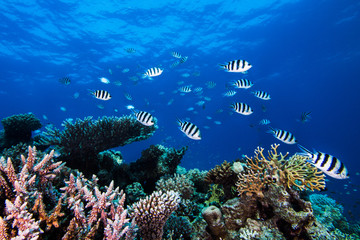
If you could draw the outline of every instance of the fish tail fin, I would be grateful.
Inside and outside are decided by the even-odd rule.
[[[176,118],[177,124],[180,125],[181,125],[183,121],[179,118],[177,116]]]
[[[268,126],[267,134],[268,133],[274,134],[276,130],[270,126]]]
[[[300,148],[299,149],[303,151],[303,153],[311,154],[312,152],[311,151],[307,149],[303,146],[299,144],[296,145]]]

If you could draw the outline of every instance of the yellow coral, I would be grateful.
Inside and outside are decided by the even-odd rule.
[[[220,203],[220,198],[224,196],[224,192],[222,188],[220,188],[218,184],[213,184],[209,190],[208,192],[212,194],[211,195],[209,199],[205,201],[205,203],[208,207],[212,202]]]
[[[255,156],[250,158],[246,156],[247,160],[247,165],[244,172],[238,173],[238,180],[236,184],[239,195],[244,194],[244,193],[249,196],[253,196],[262,197],[264,188],[270,184],[278,184],[288,188],[296,187],[300,190],[304,190],[308,189],[312,191],[317,190],[322,190],[325,186],[325,177],[323,173],[305,160],[307,158],[296,154],[286,160],[289,153],[284,154],[276,152],[280,144],[273,144],[270,151],[268,151],[268,157],[266,158],[263,153],[264,149],[259,147],[255,151]]]

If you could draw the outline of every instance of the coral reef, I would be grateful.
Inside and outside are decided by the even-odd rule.
[[[189,217],[171,215],[168,219],[164,228],[164,236],[170,235],[171,234],[172,235],[172,239],[179,239],[190,240],[192,239],[192,235],[194,231],[191,223],[188,218]]]
[[[297,188],[299,190],[321,190],[325,188],[325,177],[323,173],[306,161],[305,157],[299,155],[295,155],[286,160],[287,154],[277,153],[278,144],[275,144],[271,146],[272,150],[268,152],[268,160],[264,155],[263,148],[257,148],[255,151],[255,156],[251,158],[247,157],[247,164],[244,170],[238,174],[237,189],[240,195],[245,194],[248,196],[263,197],[264,189],[271,185],[276,185],[280,184],[289,189],[293,187]]]
[[[0,150],[4,148],[8,148],[19,143],[24,143],[28,144],[32,142],[31,141],[32,131],[34,131],[41,128],[42,126],[39,119],[32,113],[28,113],[24,114],[15,115],[2,119],[1,122],[4,128],[3,138],[1,139]]]
[[[278,145],[272,145],[266,157],[262,148],[256,148],[254,156],[221,164],[208,172],[194,169],[188,171],[178,165],[188,147],[177,149],[160,145],[153,145],[142,151],[141,156],[136,162],[124,163],[121,153],[110,148],[150,137],[157,128],[143,126],[131,117],[114,118],[105,117],[97,120],[89,118],[72,122],[68,120],[64,122],[64,130],[50,129],[40,139],[41,147],[51,144],[61,152],[60,157],[55,156],[57,151],[51,150],[46,153],[20,143],[3,150],[0,160],[0,239],[60,239],[67,240],[74,239],[142,240],[173,239],[234,240],[255,239],[259,240],[272,239],[316,240],[321,239],[359,239],[359,225],[349,223],[342,213],[343,207],[326,196],[317,194],[307,195],[312,191],[325,188],[324,175],[310,164],[301,156],[278,153]],[[65,162],[84,170],[84,174],[65,166]],[[125,189],[127,199],[124,193],[121,189]]]
[[[143,240],[161,240],[163,235],[163,228],[167,220],[173,211],[175,211],[177,207],[180,200],[179,193],[172,191],[168,191],[163,193],[162,191],[156,191],[149,196],[132,205],[132,209],[130,213],[130,216],[135,219],[135,223],[139,226],[139,232]]]
[[[202,214],[203,217],[207,223],[211,235],[215,237],[215,239],[226,239],[227,233],[225,226],[225,223],[222,214],[221,210],[215,206],[210,206],[203,209]]]
[[[172,190],[180,193],[180,197],[183,199],[190,199],[193,195],[195,189],[194,188],[194,183],[185,176],[187,175],[174,174],[174,176],[170,178],[166,179],[163,177],[159,180],[156,183],[156,190],[167,191],[168,191]]]
[[[236,174],[233,170],[232,168],[232,164],[228,162],[225,160],[221,165],[217,165],[214,169],[209,170],[205,178],[205,181],[209,183],[219,184],[223,186],[225,196],[228,198],[234,197],[233,191],[231,190],[234,185],[236,181]]]
[[[61,190],[57,182],[65,163],[53,161],[54,150],[39,160],[36,149],[29,147],[27,158],[21,156],[21,172],[16,172],[10,158],[6,160],[2,157],[0,161],[0,182],[2,191],[0,197],[0,202],[6,205],[0,204],[0,233],[5,239],[16,236],[20,239],[52,238],[57,239],[82,239],[86,237],[103,236],[109,239],[118,239],[122,236],[133,240],[133,236],[128,225],[127,211],[123,207],[125,196],[118,188],[114,189],[112,184],[106,188],[106,192],[102,192],[98,189],[96,176],[91,180],[87,180],[82,174],[78,173],[76,178],[72,173]]]
[[[125,145],[137,141],[143,140],[152,136],[157,127],[155,126],[144,126],[130,116],[125,116],[121,117],[104,117],[94,120],[90,117],[85,118],[84,120],[78,119],[74,122],[70,119],[65,120],[62,125],[65,128],[61,131],[55,128],[48,127],[36,144],[43,145],[57,145],[61,154],[60,159],[67,162],[67,165],[72,168],[78,169],[83,172],[86,176],[90,176],[94,173],[105,177],[112,177],[112,172],[106,171],[99,166],[98,155],[101,152],[116,147]],[[107,183],[112,180],[100,178],[101,182]],[[116,168],[116,165],[108,167],[111,169]],[[97,173],[101,170],[104,170],[99,174]]]
[[[146,193],[151,193],[155,188],[155,184],[162,176],[167,175],[173,175],[176,171],[177,167],[186,151],[188,147],[184,147],[178,150],[173,148],[167,148],[161,145],[152,145],[147,149],[143,150],[141,154],[141,158],[136,161],[129,164],[122,164],[120,168],[116,169],[114,173],[114,179],[117,185],[122,187],[133,182],[139,182],[143,187]]]

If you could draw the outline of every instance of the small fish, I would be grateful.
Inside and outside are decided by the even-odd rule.
[[[255,94],[253,95],[260,99],[265,100],[269,100],[271,99],[270,95],[266,92],[262,91],[256,91],[251,93]]]
[[[130,71],[130,69],[128,68],[126,68],[122,70],[122,73],[126,73]]]
[[[188,73],[183,73],[181,76],[185,78],[191,77],[190,76],[190,74]]]
[[[95,105],[100,109],[104,109],[104,105],[100,104]]]
[[[110,100],[111,98],[111,96],[109,92],[105,90],[98,90],[91,92],[92,96],[93,94],[95,98],[106,101],[106,100]]]
[[[133,110],[134,114],[136,117],[137,121],[146,126],[150,126],[154,125],[154,121],[153,117],[150,113],[143,111],[135,112],[137,111]]]
[[[266,119],[262,119],[259,123],[259,125],[267,125],[271,123],[270,120]]]
[[[170,66],[170,68],[174,68],[177,67],[180,63],[180,61],[177,61],[173,62]]]
[[[130,110],[134,109],[135,107],[132,105],[127,105],[126,108]]]
[[[62,77],[64,78],[60,78],[58,81],[63,84],[65,85],[69,85],[71,83],[71,79],[68,77]]]
[[[298,147],[304,152],[300,155],[304,155],[310,158],[312,164],[323,172],[331,177],[338,179],[345,179],[349,178],[349,174],[347,169],[343,163],[337,158],[329,154],[317,151],[314,153],[310,151],[304,147],[298,144]]]
[[[131,101],[132,100],[132,96],[128,93],[124,93],[124,97],[128,100]]]
[[[80,95],[79,92],[75,92],[73,96],[75,99],[79,98]]]
[[[250,80],[246,79],[239,79],[237,80],[231,84],[237,88],[240,88],[247,89],[253,86],[253,84]]]
[[[236,91],[232,90],[230,90],[226,92],[222,95],[226,97],[231,97],[235,95],[236,93]]]
[[[310,114],[312,113],[310,112],[302,112],[300,117],[300,121],[301,123],[305,123],[305,122],[309,121],[310,117],[311,118]]]
[[[247,104],[239,102],[235,103],[234,102],[231,106],[235,111],[236,112],[243,115],[249,115],[253,113],[253,111],[251,107]]]
[[[180,130],[188,137],[194,140],[201,140],[201,135],[200,130],[195,124],[185,121],[183,121],[179,119],[177,120],[180,127]]]
[[[228,62],[225,64],[220,64],[221,68],[225,69],[228,72],[244,73],[245,72],[251,68],[252,66],[250,63],[245,60],[234,60],[229,62]]]
[[[105,84],[109,84],[110,82],[107,78],[103,77],[99,78],[100,81]]]
[[[199,93],[202,92],[203,88],[201,87],[196,87],[194,90],[195,93]]]
[[[112,70],[109,68],[108,70],[111,75],[112,75]]]
[[[270,128],[269,133],[272,133],[274,137],[283,142],[287,144],[293,144],[297,143],[297,141],[293,134],[287,131],[278,129],[275,129],[271,127],[268,128]]]
[[[192,91],[192,90],[190,86],[184,86],[180,88],[179,87],[179,91],[183,93],[188,93]]]
[[[208,81],[207,83],[206,81],[206,86],[209,88],[214,88],[216,85],[217,84],[213,81]]]
[[[178,52],[174,51],[170,53],[172,54],[171,55],[176,58],[180,58],[178,59],[182,58],[182,55]]]
[[[185,57],[180,58],[179,63],[181,64],[186,62],[188,58],[188,56],[183,56]]]
[[[65,107],[60,107],[60,110],[64,112],[67,110]]]
[[[163,71],[163,69],[156,67],[152,67],[154,68],[151,68],[147,70],[146,71],[143,76],[145,77],[149,77],[149,78],[161,75]]]
[[[133,48],[125,48],[124,50],[128,53],[134,53],[137,51]]]

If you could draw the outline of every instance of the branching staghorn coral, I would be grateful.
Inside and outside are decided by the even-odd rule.
[[[165,192],[159,191],[155,191],[149,196],[132,205],[131,217],[135,219],[136,224],[138,225],[140,234],[143,240],[161,240],[163,233],[163,228],[167,220],[173,211],[175,211],[180,201],[180,197],[178,192],[170,191]]]
[[[73,174],[71,174],[63,190],[62,198],[64,198],[68,208],[72,210],[72,218],[63,239],[84,239],[82,238],[92,239],[96,233],[104,229],[103,232],[104,238],[113,240],[120,239],[133,239],[134,236],[128,233],[129,229],[134,227],[132,226],[127,226],[129,221],[127,217],[127,210],[124,209],[125,194],[117,188],[115,189],[112,181],[106,189],[106,192],[101,192],[96,184],[98,180],[94,174],[92,180],[88,180],[79,172],[76,178]]]
[[[111,185],[103,193],[99,190],[95,178],[91,182],[78,173],[78,178],[71,174],[63,189],[64,193],[60,195],[58,187],[54,182],[60,176],[65,164],[61,162],[54,162],[53,157],[54,151],[46,155],[42,159],[38,159],[35,147],[29,147],[27,159],[21,155],[21,163],[20,172],[16,172],[11,159],[0,158],[0,179],[1,189],[5,189],[0,196],[0,200],[5,202],[5,209],[0,209],[0,235],[7,239],[17,236],[17,239],[47,239],[52,237],[57,240],[61,234],[64,239],[82,239],[86,237],[90,240],[96,234],[113,240],[123,238],[130,239],[134,237],[130,232],[128,224],[127,212],[123,206],[125,196]],[[1,215],[7,213],[6,217]]]
[[[238,180],[236,184],[239,194],[245,194],[249,196],[254,196],[263,197],[263,189],[270,184],[280,184],[287,188],[296,187],[300,190],[322,190],[325,186],[325,181],[324,176],[325,175],[305,160],[307,159],[299,155],[294,155],[286,160],[288,153],[284,155],[277,152],[278,144],[274,144],[270,146],[272,150],[268,152],[268,158],[265,157],[263,151],[265,149],[258,147],[255,151],[255,156],[251,158],[247,157],[247,166],[245,167],[245,171],[238,174]]]

